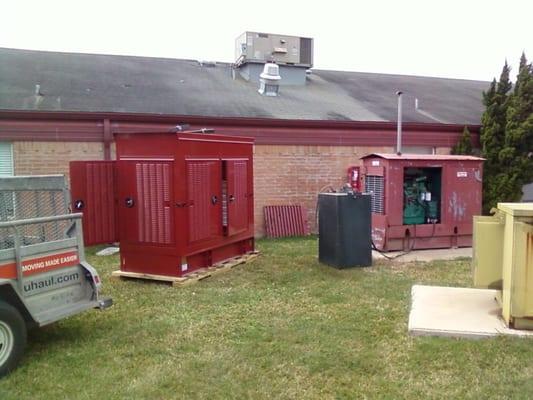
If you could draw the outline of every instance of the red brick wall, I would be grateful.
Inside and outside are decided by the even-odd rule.
[[[255,220],[256,236],[264,236],[264,224],[263,207],[267,205],[300,204],[307,208],[308,226],[313,233],[316,229],[315,214],[317,195],[321,189],[329,185],[338,190],[346,181],[346,171],[349,166],[360,164],[359,157],[374,152],[393,152],[393,147],[313,146],[256,145],[254,155],[254,178]]]
[[[336,189],[340,188],[346,181],[346,171],[349,166],[360,164],[359,157],[372,152],[393,152],[393,147],[316,146],[290,145],[256,145],[254,152],[254,183],[256,236],[264,236],[264,224],[263,207],[267,205],[288,204],[301,204],[307,208],[308,225],[311,231],[315,231],[315,212],[317,195],[321,189],[329,185]],[[72,160],[103,160],[103,144],[96,142],[31,142],[14,142],[14,159],[15,175],[32,174],[68,174],[68,163]],[[449,153],[449,148],[437,148],[438,155]],[[114,159],[114,145],[112,145],[112,154]]]
[[[15,175],[64,174],[68,176],[69,170],[69,161],[78,160],[103,160],[103,143],[93,142],[88,143],[80,142],[40,142],[24,141],[24,142],[13,142],[14,166]]]

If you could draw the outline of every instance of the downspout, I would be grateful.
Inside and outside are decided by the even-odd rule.
[[[103,132],[104,154],[104,160],[109,161],[107,160],[111,160],[111,144],[113,140],[113,135],[111,131],[111,127],[110,120],[107,118],[103,120],[103,128],[104,128]]]

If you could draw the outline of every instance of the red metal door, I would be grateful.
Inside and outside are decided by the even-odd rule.
[[[217,159],[186,159],[188,205],[189,243],[212,239],[222,235],[222,215],[221,208],[222,202],[221,183],[222,179],[221,162]]]
[[[118,175],[120,180],[119,199],[119,205],[121,221],[121,239],[130,244],[153,245],[173,245],[175,240],[174,235],[173,195],[172,179],[173,163],[172,159],[167,161],[143,159],[144,160],[119,161],[118,168]]]
[[[447,209],[450,219],[454,223],[465,223],[471,226],[473,215],[478,215],[481,213],[482,189],[482,184],[481,169],[478,167],[466,167],[462,166],[458,167],[452,166],[450,170],[449,182],[446,182],[447,188]]]
[[[227,234],[230,236],[245,231],[248,227],[249,222],[248,207],[248,159],[229,159],[224,161],[227,186]]]
[[[72,161],[70,165],[70,182],[72,206],[73,212],[83,212],[83,232],[85,245],[93,245],[119,241],[115,189],[116,185],[115,170],[115,161]]]

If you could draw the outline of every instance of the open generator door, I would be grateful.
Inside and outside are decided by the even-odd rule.
[[[116,161],[71,161],[70,167],[71,212],[83,212],[83,230],[84,242],[86,246],[119,242],[116,195]]]
[[[248,186],[248,179],[249,159],[224,159],[225,171],[225,175],[227,183],[227,232],[228,236],[234,235],[246,231],[249,227],[249,216],[250,212],[249,205],[250,189]]]

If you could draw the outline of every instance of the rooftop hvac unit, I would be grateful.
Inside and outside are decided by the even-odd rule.
[[[274,62],[281,65],[291,65],[305,67],[309,68],[313,66],[313,38],[307,38],[284,35],[250,32],[245,32],[236,39],[235,58],[239,64],[251,62],[259,63]]]

